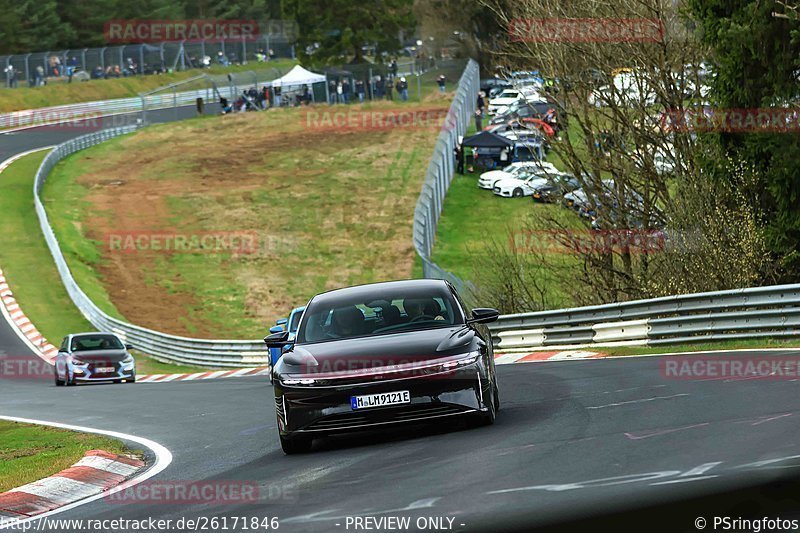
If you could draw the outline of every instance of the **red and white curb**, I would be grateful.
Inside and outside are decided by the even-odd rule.
[[[54,475],[0,494],[0,518],[20,518],[35,516],[105,492],[133,477],[146,466],[143,460],[132,457],[113,454],[99,450],[87,451],[85,456],[71,467]]]
[[[54,358],[58,350],[54,345],[50,344],[36,328],[34,324],[29,320],[20,307],[8,285],[7,281],[1,269],[0,272],[0,298],[4,312],[13,328],[16,329],[17,333],[34,351],[37,355],[47,362],[52,364]]]
[[[565,351],[540,351],[529,353],[504,353],[495,354],[495,364],[498,365],[524,363],[538,362],[557,361],[576,360],[597,359],[607,357],[607,354],[597,352],[574,350],[569,350]]]
[[[269,375],[269,367],[258,367],[256,368],[245,368],[233,370],[210,371],[191,374],[165,374],[141,375],[136,378],[137,383],[160,383],[178,381],[189,381],[251,376]]]

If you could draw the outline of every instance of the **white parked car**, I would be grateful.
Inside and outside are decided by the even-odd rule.
[[[634,73],[630,72],[622,72],[613,77],[613,90],[611,86],[603,86],[593,91],[588,98],[588,103],[596,107],[608,107],[613,103],[619,106],[627,106],[634,107],[641,104],[648,106],[654,105],[656,100],[656,94],[652,89],[646,86],[646,81],[642,79],[637,79]]]
[[[535,191],[544,186],[548,183],[547,178],[541,174],[529,174],[525,179],[511,178],[498,180],[493,187],[493,193],[498,196],[509,198],[513,197],[516,198],[533,195]]]
[[[478,186],[483,189],[489,190],[493,190],[496,182],[503,179],[524,179],[530,175],[535,174],[551,173],[556,174],[558,171],[555,166],[550,163],[539,161],[527,161],[513,163],[503,169],[489,171],[482,173],[478,181]]]
[[[488,112],[491,116],[497,113],[498,109],[507,107],[520,100],[526,100],[523,92],[517,89],[506,89],[495,98],[489,100]]]

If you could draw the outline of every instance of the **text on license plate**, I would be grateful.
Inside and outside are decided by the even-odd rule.
[[[366,395],[354,396],[351,397],[351,406],[353,410],[392,405],[396,405],[410,403],[410,391],[398,391],[396,392],[390,392]]]
[[[96,373],[109,373],[114,372],[114,367],[97,367],[95,370]]]

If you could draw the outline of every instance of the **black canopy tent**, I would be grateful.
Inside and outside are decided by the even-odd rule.
[[[490,169],[506,165],[510,162],[510,158],[501,159],[501,154],[504,150],[510,152],[514,144],[512,140],[491,132],[484,131],[464,139],[462,142],[462,147],[469,147],[473,149],[473,153],[472,162],[479,168],[486,169]]]
[[[494,149],[500,150],[513,145],[513,141],[507,138],[491,132],[484,131],[464,139],[462,142],[463,147]]]

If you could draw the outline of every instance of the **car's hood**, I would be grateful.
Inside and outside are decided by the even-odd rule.
[[[342,375],[369,369],[385,370],[389,367],[400,368],[450,359],[472,351],[476,339],[474,330],[463,325],[435,329],[421,330],[299,345],[284,354],[282,358],[282,373],[291,374],[302,374]]]
[[[489,104],[493,106],[509,106],[520,99],[517,97],[506,97],[502,98],[497,98],[490,100]]]
[[[513,175],[505,171],[501,170],[496,170],[490,171],[481,174],[480,179],[483,180],[512,179],[513,179]]]
[[[89,350],[72,352],[72,356],[82,361],[94,363],[99,362],[107,362],[112,363],[119,362],[126,358],[128,355],[127,351],[123,349],[117,350]]]

